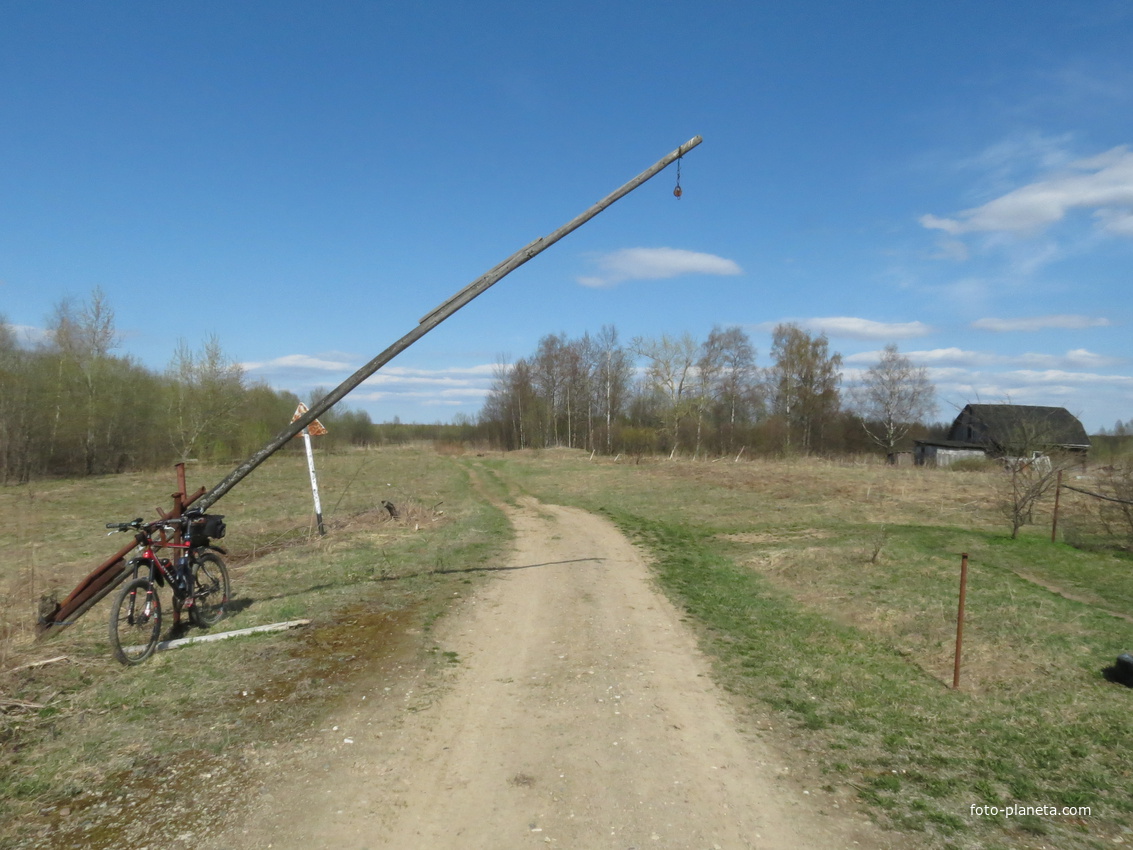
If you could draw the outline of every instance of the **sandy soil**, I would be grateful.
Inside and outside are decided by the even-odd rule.
[[[877,830],[842,801],[817,790],[806,793],[778,751],[739,721],[674,607],[656,591],[640,554],[609,522],[584,512],[527,501],[509,513],[517,532],[516,550],[485,584],[436,626],[437,657],[445,670],[374,678],[336,710],[316,739],[277,753],[280,774],[266,782],[247,820],[208,842],[206,846],[254,848],[512,848],[550,846],[569,848],[834,848],[902,846],[900,836]]]

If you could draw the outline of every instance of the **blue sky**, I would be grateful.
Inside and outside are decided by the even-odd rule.
[[[771,328],[786,320],[826,333],[852,378],[890,341],[929,370],[938,387],[941,420],[973,401],[1064,405],[1093,430],[1133,417],[1133,8],[1124,2],[751,2],[657,3],[127,2],[102,3],[0,0],[0,313],[33,340],[59,300],[102,289],[115,309],[123,352],[158,370],[168,363],[180,338],[197,349],[213,334],[250,377],[306,396],[314,386],[331,387],[409,330],[436,305],[520,247],[559,226],[696,134],[705,142],[682,160],[682,199],[674,199],[672,167],[509,276],[387,366],[346,400],[379,420],[440,421],[478,413],[496,362],[530,354],[545,333],[582,334],[612,323],[623,338],[688,332],[703,340],[714,325],[742,325],[767,366]]]

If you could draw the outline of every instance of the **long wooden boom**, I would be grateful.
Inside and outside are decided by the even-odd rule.
[[[479,277],[420,319],[418,325],[375,357],[315,404],[210,490],[187,498],[183,480],[171,516],[178,515],[190,503],[204,510],[219,500],[250,473],[310,424],[396,356],[511,272],[585,223],[703,142],[701,136],[695,136],[641,173],[550,234],[533,241]],[[40,631],[69,625],[107,594],[127,576],[124,559],[132,547],[127,547],[104,563],[92,573],[52,612],[44,613],[39,624]]]

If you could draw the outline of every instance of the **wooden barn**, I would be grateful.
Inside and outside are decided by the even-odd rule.
[[[1080,454],[1083,461],[1090,447],[1090,440],[1081,422],[1064,408],[1057,407],[1004,404],[970,404],[964,407],[951,426],[947,439],[916,441],[914,454],[917,465],[946,466],[964,458],[1003,457],[1020,457],[1031,458],[1056,452]]]

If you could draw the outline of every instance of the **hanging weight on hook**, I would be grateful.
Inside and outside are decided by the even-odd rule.
[[[673,195],[678,199],[680,199],[682,195],[682,189],[680,184],[681,176],[681,159],[684,157],[678,157],[677,162],[677,174],[676,185],[673,191]]]

